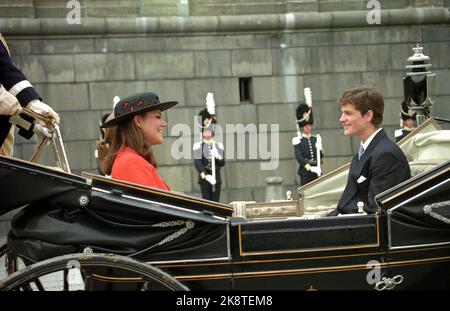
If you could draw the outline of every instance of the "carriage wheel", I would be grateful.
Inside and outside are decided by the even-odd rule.
[[[43,279],[60,274],[61,276],[61,290],[111,290],[118,289],[118,284],[121,285],[120,290],[124,290],[123,286],[126,285],[126,289],[141,290],[189,290],[189,289],[167,273],[157,268],[145,263],[128,257],[111,254],[85,254],[81,253],[55,257],[31,265],[12,274],[8,277],[0,281],[0,290],[6,291],[17,290],[44,290],[48,289],[43,284]],[[56,290],[53,287],[49,290]]]

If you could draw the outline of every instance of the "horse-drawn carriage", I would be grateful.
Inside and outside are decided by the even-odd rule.
[[[299,200],[257,203],[237,202],[227,205],[90,174],[79,176],[30,162],[7,157],[0,157],[0,181],[1,214],[21,207],[12,221],[6,245],[1,248],[1,255],[6,257],[8,277],[0,281],[0,290],[46,290],[49,276],[60,280],[61,289],[83,289],[87,290],[110,289],[231,290],[250,289],[283,290],[412,289],[450,289],[450,279],[450,131],[441,130],[434,119],[430,119],[398,144],[408,157],[414,177],[377,196],[378,212],[372,215],[356,214],[333,217],[322,217],[329,210],[334,208],[345,185],[348,164],[299,189]],[[18,258],[27,266],[18,270]]]

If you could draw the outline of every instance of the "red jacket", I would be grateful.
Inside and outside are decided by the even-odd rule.
[[[113,163],[111,175],[112,178],[125,181],[169,191],[171,190],[165,183],[158,173],[157,169],[134,150],[128,147],[122,147],[119,151]]]

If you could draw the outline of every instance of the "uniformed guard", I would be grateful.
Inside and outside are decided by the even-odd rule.
[[[401,114],[400,112],[401,116],[400,125],[402,128],[395,130],[395,136],[396,142],[400,141],[402,139],[410,133],[415,129],[416,114],[413,110],[409,108],[404,99],[401,104],[401,110],[400,108]]]
[[[292,138],[292,144],[294,145],[295,157],[300,165],[298,171],[300,178],[300,185],[302,186],[318,178],[321,173],[321,168],[320,168],[323,156],[320,136],[312,136],[313,120],[312,104],[311,106],[306,103],[302,102],[296,107],[297,129],[297,136]],[[305,97],[310,104],[311,104],[311,100],[307,98],[307,91],[305,88]]]
[[[201,188],[202,198],[219,202],[220,198],[220,193],[222,180],[221,179],[220,168],[225,165],[224,152],[224,148],[223,144],[214,140],[215,132],[215,126],[217,122],[215,110],[215,104],[213,96],[213,93],[208,93],[206,99],[206,108],[200,111],[198,120],[202,123],[199,125],[202,131],[202,141],[198,142],[193,145],[194,155],[194,161],[195,167],[198,173],[198,182]]]
[[[48,115],[54,119],[56,123],[59,123],[59,116],[51,107],[43,103],[40,95],[38,94],[22,72],[14,65],[10,57],[10,52],[7,44],[1,33],[0,35],[0,113],[0,154],[5,155],[12,155],[14,139],[14,129],[9,120],[10,115],[21,114],[21,107],[26,107],[37,113]]]

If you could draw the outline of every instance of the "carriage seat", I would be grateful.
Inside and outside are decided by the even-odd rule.
[[[437,166],[443,163],[448,161],[448,159],[444,159],[442,158],[440,159],[429,159],[413,161],[409,162],[409,164],[411,172],[411,176],[413,177],[420,174],[432,169]]]

